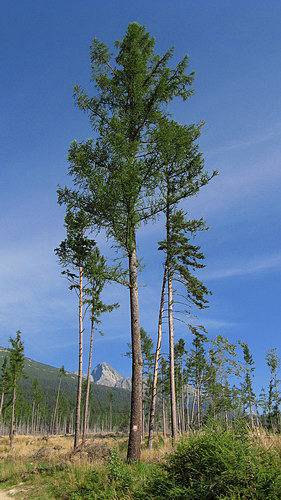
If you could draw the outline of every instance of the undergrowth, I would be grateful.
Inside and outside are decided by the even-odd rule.
[[[138,498],[157,499],[208,500],[219,499],[223,500],[234,499],[256,499],[281,500],[281,459],[276,453],[267,451],[257,447],[253,447],[247,433],[242,430],[236,431],[226,431],[218,428],[205,431],[179,443],[175,452],[170,454],[158,469],[157,473]]]
[[[243,427],[229,431],[211,427],[178,443],[175,450],[169,453],[160,463],[142,462],[130,465],[126,463],[117,449],[112,449],[109,458],[101,462],[87,463],[29,463],[21,461],[1,462],[0,467],[0,482],[4,485],[20,483],[24,485],[17,495],[18,499],[39,500],[103,500],[112,499],[129,500],[133,499],[140,500],[248,500],[281,500],[281,457],[278,450],[263,448],[253,441]]]

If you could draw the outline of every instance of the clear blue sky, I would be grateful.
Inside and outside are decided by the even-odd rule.
[[[60,273],[53,250],[64,237],[63,219],[64,209],[56,205],[56,186],[67,184],[67,151],[72,139],[82,140],[92,136],[87,119],[73,104],[73,85],[78,84],[90,90],[89,48],[92,38],[96,37],[113,47],[114,40],[123,38],[128,23],[134,21],[144,24],[156,40],[156,51],[162,53],[171,46],[176,46],[175,61],[189,53],[189,69],[196,72],[195,95],[188,103],[175,102],[172,109],[174,118],[184,124],[206,120],[200,143],[208,171],[217,168],[220,173],[197,198],[188,201],[185,206],[194,217],[204,216],[211,229],[198,239],[206,255],[207,266],[201,275],[213,292],[210,308],[199,316],[211,335],[222,334],[234,342],[239,338],[249,343],[259,371],[258,382],[264,383],[266,371],[264,356],[267,349],[277,347],[280,355],[280,335],[281,219],[280,215],[281,61],[280,1],[240,0],[145,0],[138,2],[134,0],[72,1],[15,0],[1,3],[0,12],[1,81],[0,105],[1,113],[1,174],[0,220],[1,224],[0,269],[0,344],[5,346],[10,335],[21,328],[27,356],[39,361],[75,370],[77,363],[77,322],[76,300]],[[127,291],[116,286],[105,292],[108,298],[121,304],[119,310],[103,318],[104,337],[97,337],[94,350],[94,365],[105,360],[124,375],[130,375],[130,361],[122,357],[130,340],[129,305]],[[141,324],[155,339],[159,300],[162,258],[155,248],[164,231],[160,223],[141,230],[138,239],[140,254],[146,267],[140,277]],[[176,337],[185,336],[188,345],[191,336],[179,324]],[[102,249],[107,253],[107,244],[101,240]],[[88,339],[88,324],[84,335]]]

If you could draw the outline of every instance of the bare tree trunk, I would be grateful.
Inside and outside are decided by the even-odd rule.
[[[184,389],[183,384],[182,382],[181,393],[181,413],[182,429],[181,428],[182,434],[186,431],[185,413],[184,395]]]
[[[171,422],[172,440],[177,440],[177,421],[176,402],[175,379],[174,348],[174,333],[173,310],[173,296],[171,271],[168,267],[168,312],[169,330],[170,362],[170,387],[171,409]]]
[[[195,406],[197,395],[197,389],[195,389],[193,395],[192,407],[191,418],[191,425],[193,425],[195,410]]]
[[[145,403],[144,398],[145,396],[143,386],[143,379],[142,382],[142,433],[141,437],[142,441],[144,440],[145,432]]]
[[[74,449],[78,447],[79,444],[80,426],[81,400],[82,396],[82,374],[83,352],[83,293],[82,272],[82,268],[80,265],[79,270],[80,283],[79,290],[79,352],[78,375],[77,387],[76,410],[75,432],[74,439]]]
[[[109,415],[109,421],[110,431],[111,433],[113,429],[112,426],[112,403],[110,400]]]
[[[201,385],[198,385],[197,392],[197,402],[198,400],[197,408],[197,412],[198,424],[199,430],[201,426]]]
[[[167,197],[166,220],[166,230],[167,252],[167,259],[166,263],[167,267],[168,295],[168,313],[169,335],[170,380],[170,394],[171,416],[171,429],[172,441],[175,441],[177,437],[177,421],[176,400],[175,377],[174,347],[174,332],[173,309],[173,291],[172,280],[171,257],[171,230],[170,223],[171,213],[169,200],[170,192],[170,184],[167,176]]]
[[[131,329],[132,359],[132,382],[131,405],[130,428],[128,447],[127,458],[129,463],[140,460],[141,444],[142,418],[142,355],[141,350],[140,327],[138,293],[137,264],[135,237],[134,240],[134,249],[129,255],[130,294]]]
[[[255,426],[254,421],[253,411],[251,399],[250,400],[251,396],[250,394],[249,403],[249,411],[251,424],[251,428],[254,429]]]
[[[167,271],[165,265],[162,286],[160,305],[158,325],[158,332],[157,345],[155,355],[153,379],[152,389],[151,402],[150,412],[149,425],[148,448],[152,449],[153,436],[155,420],[155,414],[157,394],[157,384],[158,374],[159,360],[161,348],[162,338],[162,323],[164,308],[165,291],[166,283],[166,279]]]
[[[57,414],[59,399],[60,389],[62,380],[62,376],[61,374],[59,381],[58,389],[57,394],[56,403],[53,416],[51,428],[51,433],[54,434],[56,423]]]
[[[15,412],[16,394],[16,380],[14,380],[13,398],[12,402],[11,415],[10,426],[9,439],[10,445],[10,449],[12,449],[13,442],[14,436],[14,428]]]
[[[32,404],[32,412],[31,427],[31,434],[34,435],[35,431],[34,431],[35,415],[35,399]]]
[[[190,419],[189,402],[189,396],[188,389],[186,389],[186,418],[187,416],[186,423],[186,428],[188,429],[186,429],[189,433],[190,427]]]
[[[89,351],[88,372],[87,379],[86,398],[85,402],[84,419],[83,429],[82,440],[82,446],[86,445],[85,444],[87,434],[88,430],[88,424],[89,402],[91,378],[92,360],[93,343],[94,331],[94,327],[93,310],[92,312],[91,327],[90,342]]]
[[[166,424],[166,412],[165,405],[164,390],[162,393],[162,410],[163,426],[163,436],[165,439],[167,435]]]
[[[3,389],[1,395],[0,410],[0,421],[2,428],[3,426],[2,412],[3,410],[4,397],[5,393]],[[3,429],[1,432],[3,433]]]

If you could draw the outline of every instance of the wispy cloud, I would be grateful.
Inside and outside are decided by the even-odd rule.
[[[235,276],[241,276],[262,273],[260,272],[272,271],[276,270],[281,269],[281,254],[266,256],[258,258],[255,258],[249,261],[245,261],[242,263],[231,265],[230,264],[216,270],[209,272],[204,273],[204,280],[211,280],[234,277]]]
[[[206,328],[208,329],[227,328],[232,328],[238,325],[236,323],[221,319],[211,318],[205,317],[207,318],[191,318],[190,323],[196,326],[197,325],[202,325]]]
[[[281,123],[277,123],[274,127],[269,130],[265,131],[258,135],[239,141],[234,141],[217,148],[211,149],[208,151],[208,155],[220,153],[247,147],[252,146],[259,145],[257,144],[263,143],[276,138],[281,135]]]
[[[196,217],[208,217],[214,214],[224,217],[228,210],[235,210],[234,217],[244,217],[245,210],[251,209],[252,213],[255,213],[259,198],[263,204],[265,199],[277,200],[276,188],[281,185],[281,162],[279,153],[275,152],[265,159],[257,159],[248,163],[242,162],[235,164],[232,158],[226,159],[224,165],[216,165],[219,171],[219,175],[211,181],[209,185],[203,188],[198,195],[190,198],[183,203],[189,212]]]
[[[125,340],[129,342],[130,341],[130,337],[129,333],[126,334],[114,335],[114,333],[110,334],[107,333],[106,335],[102,336],[96,336],[95,341],[95,343],[104,342],[110,342],[118,340]]]

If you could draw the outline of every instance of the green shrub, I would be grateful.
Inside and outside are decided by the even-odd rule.
[[[235,431],[225,431],[216,429],[215,431],[208,430],[179,443],[175,452],[168,456],[165,463],[158,472],[143,494],[138,498],[155,499],[207,500],[218,499],[224,500],[235,499],[260,499],[281,500],[281,462],[277,455],[253,448],[246,434],[242,432],[239,436]]]
[[[131,488],[132,484],[132,477],[131,470],[128,465],[123,462],[117,450],[113,449],[111,452],[111,456],[107,464],[109,482],[114,485],[118,493],[125,492]]]
[[[122,499],[131,498],[130,494],[130,490],[132,486],[132,478],[131,469],[127,464],[123,462],[117,450],[113,449],[111,452],[110,457],[107,461],[106,466],[98,471],[94,469],[83,478],[83,482],[74,490],[68,493],[65,497],[69,500],[97,500]]]

